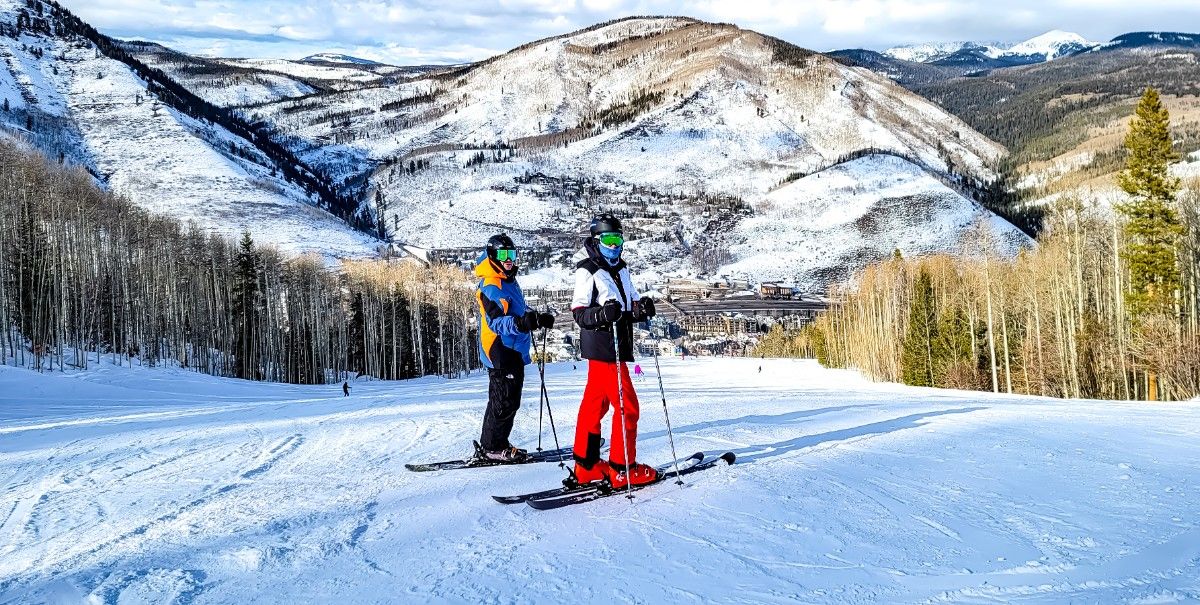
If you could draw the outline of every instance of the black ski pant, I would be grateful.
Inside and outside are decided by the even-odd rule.
[[[508,439],[512,430],[516,414],[520,406],[524,375],[524,366],[513,369],[501,369],[489,368],[489,397],[483,423],[480,444],[483,449],[495,451],[504,449],[511,446]]]

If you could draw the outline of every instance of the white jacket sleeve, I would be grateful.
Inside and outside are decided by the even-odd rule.
[[[575,286],[571,304],[571,308],[575,309],[591,305],[592,292],[594,286],[592,274],[587,269],[581,268],[577,268],[575,274]]]

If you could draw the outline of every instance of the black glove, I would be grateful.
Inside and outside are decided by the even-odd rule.
[[[524,315],[514,318],[514,324],[518,330],[525,333],[529,333],[538,327],[538,314],[532,311],[527,311]]]
[[[613,299],[604,303],[602,307],[599,319],[606,323],[615,323],[621,316],[623,311],[621,303]]]
[[[639,299],[639,308],[638,317],[639,321],[648,319],[654,317],[656,313],[655,307],[652,299],[648,298]]]
[[[545,328],[552,328],[554,324],[555,320],[554,315],[547,313],[540,313],[537,315],[538,323],[538,327]]]

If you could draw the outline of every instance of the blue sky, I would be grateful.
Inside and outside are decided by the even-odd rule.
[[[340,52],[393,64],[453,63],[480,60],[536,39],[572,31],[600,21],[631,15],[684,15],[711,21],[729,22],[820,51],[858,47],[879,50],[898,44],[953,40],[1020,41],[1054,29],[1071,31],[1101,42],[1121,33],[1149,30],[1200,33],[1200,0],[987,0],[811,0],[777,1],[756,0],[672,2],[653,0],[473,0],[59,0],[65,6],[109,36],[152,40],[188,53],[218,56],[296,58],[319,52]]]

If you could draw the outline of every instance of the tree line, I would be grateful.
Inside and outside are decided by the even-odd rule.
[[[45,370],[84,368],[107,357],[112,363],[173,364],[214,375],[308,384],[328,382],[355,373],[391,380],[429,374],[454,375],[478,366],[470,280],[461,270],[446,267],[419,268],[374,261],[348,262],[335,272],[317,257],[288,258],[274,249],[255,245],[248,232],[239,243],[140,209],[123,199],[97,188],[86,171],[58,166],[12,142],[0,142],[0,360]]]
[[[905,259],[897,252],[890,260],[867,268],[853,284],[832,292],[841,302],[797,334],[774,333],[762,341],[758,353],[817,357],[825,366],[857,368],[873,378],[916,385],[1078,398],[1184,400],[1200,395],[1200,181],[1185,187],[1167,169],[1178,157],[1169,135],[1169,117],[1152,88],[1143,96],[1125,143],[1130,155],[1118,182],[1130,198],[1112,209],[1089,199],[1065,198],[1050,208],[1039,244],[1010,260],[997,257],[982,225],[966,237],[967,258],[945,256]]]

